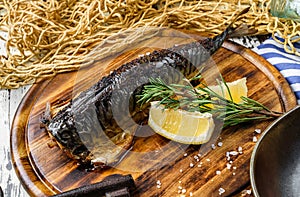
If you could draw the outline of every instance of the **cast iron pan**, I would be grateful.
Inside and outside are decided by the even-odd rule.
[[[250,179],[254,194],[257,197],[300,197],[300,107],[298,106],[284,115],[274,122],[265,132],[256,145],[251,158],[250,167]]]

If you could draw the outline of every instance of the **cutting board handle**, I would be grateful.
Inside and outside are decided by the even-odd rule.
[[[133,179],[131,175],[123,175],[115,174],[107,177],[102,181],[100,182],[84,186],[71,190],[57,194],[51,197],[97,197],[101,196],[120,197],[130,197],[132,192],[135,188],[134,180]]]

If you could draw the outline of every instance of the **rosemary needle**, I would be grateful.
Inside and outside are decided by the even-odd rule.
[[[180,108],[189,111],[198,111],[202,113],[207,112],[211,113],[218,119],[224,121],[224,127],[236,125],[238,124],[256,120],[264,120],[279,117],[281,113],[272,111],[262,104],[254,100],[247,97],[241,97],[243,102],[239,103],[233,102],[230,90],[225,81],[221,80],[229,94],[230,99],[227,99],[215,92],[207,86],[203,84],[196,88],[190,85],[174,84],[166,84],[162,79],[158,78],[156,79],[150,79],[150,83],[144,86],[142,93],[139,97],[139,102],[143,104],[152,101],[158,101],[167,108],[177,109]]]

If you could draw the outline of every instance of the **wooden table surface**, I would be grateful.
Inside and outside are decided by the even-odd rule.
[[[27,197],[29,196],[22,186],[18,178],[12,165],[10,151],[10,134],[11,124],[15,113],[19,104],[26,93],[31,86],[25,86],[27,87],[22,87],[18,89],[8,90],[0,90],[0,129],[1,133],[0,148],[0,159],[1,157],[0,166],[0,185],[3,191],[5,197]],[[241,38],[236,38],[232,40],[249,48],[255,47],[260,44],[260,40],[256,37],[245,37]],[[0,46],[0,53],[3,54],[5,49],[3,43]]]

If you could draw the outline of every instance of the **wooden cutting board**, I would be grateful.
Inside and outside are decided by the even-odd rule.
[[[134,177],[137,188],[134,196],[179,196],[180,188],[185,188],[187,197],[191,194],[195,196],[219,196],[220,188],[224,189],[222,196],[238,196],[246,189],[250,189],[249,168],[250,157],[254,146],[253,138],[261,136],[254,129],[264,130],[272,121],[254,122],[224,129],[219,136],[215,136],[212,141],[202,146],[189,146],[175,143],[155,134],[150,130],[145,129],[140,135],[135,137],[135,142],[130,152],[120,162],[117,166],[97,171],[86,171],[65,155],[57,146],[50,148],[48,144],[50,139],[45,130],[40,127],[39,119],[48,101],[54,104],[67,100],[82,90],[87,88],[97,80],[125,62],[135,58],[139,55],[160,47],[168,47],[180,41],[167,38],[149,39],[148,44],[158,43],[155,47],[141,48],[137,47],[115,57],[106,58],[95,66],[89,67],[76,72],[60,74],[52,79],[33,85],[21,103],[15,116],[11,131],[11,142],[12,158],[17,173],[25,187],[31,196],[48,196],[99,181],[111,174],[130,174]],[[265,60],[250,50],[231,42],[226,42],[220,50],[214,55],[213,59],[226,81],[232,81],[243,77],[247,77],[248,96],[260,102],[273,110],[285,112],[296,106],[296,99],[291,89],[281,74]],[[211,80],[215,79],[216,70],[207,69],[208,76]],[[232,151],[239,151],[238,155],[227,157],[226,153]],[[158,179],[161,183],[161,188],[156,187]],[[211,148],[212,142],[216,145],[215,149]],[[223,146],[217,146],[220,141]]]

